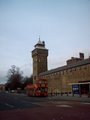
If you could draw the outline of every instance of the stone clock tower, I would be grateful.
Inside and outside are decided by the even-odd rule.
[[[47,71],[47,59],[48,53],[48,49],[45,48],[45,42],[40,40],[40,37],[38,42],[34,47],[36,48],[32,51],[33,65],[33,83],[35,83],[37,78],[38,78],[40,72],[41,73]]]

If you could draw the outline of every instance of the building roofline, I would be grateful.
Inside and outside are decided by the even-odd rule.
[[[72,64],[71,64],[63,66],[53,69],[40,73],[39,76],[47,75],[57,72],[69,69],[77,67],[88,64],[90,64],[90,58],[86,59],[76,62],[78,63]]]

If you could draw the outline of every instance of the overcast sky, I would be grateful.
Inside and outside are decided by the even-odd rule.
[[[30,76],[32,73],[32,61],[31,52],[34,48],[34,45],[38,42],[39,34],[42,42],[44,40],[46,44],[46,48],[49,50],[48,63],[48,69],[59,67],[66,64],[66,60],[73,56],[75,57],[79,57],[79,52],[84,52],[87,58],[90,54],[90,0],[0,0],[0,83],[2,83],[6,81],[2,78],[7,75],[7,72],[10,67],[11,69],[11,65],[15,65],[21,69],[24,73],[24,75],[26,75]]]

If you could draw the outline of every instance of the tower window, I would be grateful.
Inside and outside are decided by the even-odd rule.
[[[40,62],[41,62],[40,58],[39,61]]]

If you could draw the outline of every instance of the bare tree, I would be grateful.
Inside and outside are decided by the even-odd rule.
[[[13,90],[12,89],[14,90],[20,87],[21,87],[22,73],[24,72],[20,71],[20,69],[14,65],[13,66],[12,64],[11,69],[8,70],[8,75],[7,76],[8,78],[7,85],[9,85],[9,89]]]

